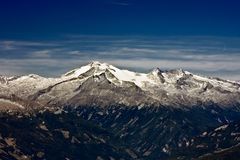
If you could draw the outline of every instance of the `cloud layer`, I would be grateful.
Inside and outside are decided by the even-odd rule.
[[[136,71],[147,72],[154,68],[158,67],[164,70],[171,69],[182,68],[191,72],[208,76],[215,76],[227,79],[236,80],[240,80],[240,39],[236,38],[206,37],[165,37],[161,38],[151,37],[141,37],[111,36],[72,36],[70,35],[58,40],[32,41],[0,40],[0,74],[5,75],[20,75],[34,73],[46,76],[58,76],[69,70],[85,64],[93,60],[98,60],[103,62],[107,62],[122,68],[131,69]]]

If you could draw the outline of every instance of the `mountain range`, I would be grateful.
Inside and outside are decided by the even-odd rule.
[[[180,69],[164,71],[157,68],[148,73],[139,73],[120,69],[110,64],[94,61],[84,66],[72,70],[56,78],[47,78],[32,74],[24,76],[16,76],[10,77],[0,76],[0,159],[77,159],[95,159],[99,160],[136,159],[221,159],[238,159],[240,152],[240,84],[236,82],[217,78],[200,76]]]

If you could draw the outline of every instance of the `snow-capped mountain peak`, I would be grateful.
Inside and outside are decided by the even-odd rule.
[[[182,69],[179,69],[167,71],[163,71],[158,68],[153,69],[150,73],[141,73],[124,70],[118,68],[112,65],[106,63],[102,63],[98,61],[94,61],[79,68],[77,68],[68,72],[61,77],[66,78],[71,78],[76,77],[83,76],[87,78],[93,76],[99,75],[103,73],[106,74],[107,72],[111,74],[111,76],[107,76],[108,80],[114,83],[117,79],[117,84],[122,84],[124,81],[133,83],[144,90],[149,90],[149,87],[155,86],[155,88],[163,88],[173,90],[180,91],[175,89],[177,85],[178,87],[188,89],[192,89],[191,90],[198,86],[200,88],[206,84],[206,83],[210,84],[214,87],[223,88],[223,90],[229,90],[231,91],[236,90],[237,86],[234,85],[234,83],[216,78],[209,78],[196,75]]]
[[[91,69],[94,70],[94,74],[98,74],[103,72],[107,70],[108,69],[112,69],[116,67],[113,67],[113,66],[106,63],[101,63],[98,61],[94,61],[84,66],[82,66],[79,68],[77,68],[68,72],[62,76],[66,76],[77,77],[83,74],[84,73],[85,73]]]
[[[105,63],[101,63],[98,61],[94,61],[86,65],[81,67],[73,70],[64,74],[65,78],[67,76],[74,77],[78,77],[84,74],[84,73],[92,71],[92,74],[87,76],[92,76],[99,75],[108,71],[109,72],[118,80],[119,80],[121,84],[122,81],[132,82],[136,84],[137,86],[141,87],[143,86],[145,82],[155,83],[153,80],[148,77],[148,74],[144,73],[139,73],[126,70],[122,70],[112,65]],[[110,81],[112,80],[110,79],[109,79]]]
[[[150,73],[154,75],[158,75],[162,73],[163,71],[158,68],[154,68]]]
[[[118,103],[127,105],[148,104],[161,104],[179,106],[183,105],[188,106],[192,106],[199,102],[211,102],[218,103],[222,105],[227,105],[231,103],[240,103],[240,84],[216,78],[209,78],[196,75],[181,69],[167,71],[163,71],[158,68],[155,69],[149,73],[141,73],[120,69],[112,65],[105,63],[101,63],[97,61],[94,61],[82,67],[70,71],[58,78],[46,78],[33,74],[12,78],[0,77],[0,97],[9,97],[8,100],[13,95],[27,100],[31,99],[40,103],[58,103],[62,104],[69,103],[89,102],[93,96],[96,101],[101,97],[104,104],[108,106],[108,103]],[[105,99],[110,96],[112,99]]]

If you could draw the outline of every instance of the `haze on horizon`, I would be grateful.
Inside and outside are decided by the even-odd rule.
[[[236,80],[240,80],[240,20],[240,9],[239,11],[240,2],[233,0],[223,0],[183,1],[171,0],[167,1],[143,0],[139,1],[135,0],[104,0],[100,1],[96,0],[68,0],[70,1],[60,0],[56,1],[38,0],[34,1],[26,0],[19,1],[15,0],[1,2],[0,11],[0,18],[1,22],[0,29],[0,75],[18,75],[34,73],[46,76],[59,76],[67,71],[85,64],[93,60],[97,60],[115,65],[119,67],[141,72],[147,72],[154,68],[158,67],[163,70],[181,68],[197,74],[220,77],[225,79]]]

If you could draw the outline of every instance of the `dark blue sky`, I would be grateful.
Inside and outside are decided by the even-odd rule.
[[[184,36],[188,35],[227,36],[240,36],[240,0],[2,0],[0,6],[0,32],[1,38],[37,38],[55,38],[66,34],[97,35],[139,35],[162,36],[177,35]]]
[[[0,5],[0,75],[18,75],[34,73],[47,76],[57,76],[71,69],[87,63],[93,60],[97,60],[110,63],[117,66],[138,71],[142,71],[147,72],[156,67],[163,69],[171,69],[182,68],[188,71],[209,76],[215,76],[240,81],[240,0],[1,0]]]

